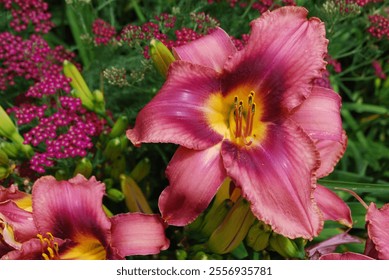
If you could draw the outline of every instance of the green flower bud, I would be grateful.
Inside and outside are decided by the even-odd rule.
[[[125,157],[123,156],[119,156],[117,159],[112,162],[110,174],[113,179],[119,180],[120,176],[121,175],[125,172],[126,168],[126,164]]]
[[[17,131],[15,124],[13,122],[1,105],[0,108],[0,121],[1,119],[0,128],[0,136],[7,137],[5,138],[11,139],[11,138]]]
[[[282,257],[287,258],[302,259],[305,257],[305,253],[304,248],[299,248],[295,241],[288,238],[282,235],[277,234],[273,232],[270,238],[269,242],[270,248],[280,254]]]
[[[80,98],[83,106],[88,109],[93,111],[95,109],[94,102],[94,97],[92,93],[86,83],[84,79],[79,71],[76,66],[67,60],[65,60],[63,64],[63,71],[66,77],[71,78],[71,82],[70,83],[71,87],[75,90],[73,94],[75,95],[73,96]]]
[[[260,221],[256,221],[251,227],[246,237],[246,244],[256,251],[261,251],[265,249],[266,249],[269,244],[269,239],[272,232],[271,227],[267,225]]]
[[[109,132],[109,137],[112,138],[118,137],[124,134],[126,131],[128,127],[129,123],[128,117],[126,116],[119,116],[119,117],[116,121],[110,133]]]
[[[111,189],[106,190],[107,197],[113,201],[116,202],[120,202],[124,200],[125,198],[124,194],[119,190],[114,188],[109,188]]]
[[[18,157],[19,151],[20,151],[19,146],[18,144],[7,142],[3,142],[1,143],[0,144],[0,149],[4,151],[7,155],[9,157],[14,158]]]
[[[9,166],[9,159],[7,154],[1,149],[0,150],[0,166],[7,167],[5,166]]]
[[[13,172],[14,166],[13,167],[7,166],[9,167],[1,166],[0,167],[0,180],[2,180],[6,178]]]
[[[97,113],[102,114],[105,112],[105,101],[103,92],[99,90],[94,90],[93,93],[94,98],[95,102],[95,107],[94,111]]]
[[[228,214],[225,218],[223,222],[219,226],[212,234],[209,239],[207,243],[208,248],[215,253],[220,254],[224,254],[230,252],[236,248],[240,244],[247,234],[251,226],[255,220],[255,218],[250,209],[249,203],[241,197],[240,197],[234,205],[230,210]]]
[[[60,169],[55,172],[55,176],[56,180],[60,181],[63,180],[67,180],[68,178],[67,172],[65,170],[61,169]]]
[[[111,160],[116,160],[122,153],[122,145],[121,141],[119,137],[117,137],[108,141],[108,142],[103,152],[103,155],[107,158]]]
[[[122,174],[120,177],[121,190],[125,197],[125,202],[129,211],[132,212],[140,212],[148,214],[152,214],[153,213],[142,191],[135,181],[129,176]]]
[[[85,177],[88,178],[91,176],[93,169],[93,167],[91,161],[87,158],[82,158],[77,164],[73,174],[73,176],[76,176],[77,174],[81,174]]]
[[[167,75],[168,69],[170,65],[175,59],[173,55],[167,47],[161,42],[155,39],[152,39],[150,43],[150,56],[153,62],[155,67],[160,74],[166,79]]]
[[[187,252],[185,250],[179,249],[175,251],[176,256],[177,260],[186,260],[187,258]]]
[[[201,232],[203,235],[209,237],[223,221],[232,207],[233,206],[233,202],[231,200],[227,199],[214,208],[214,204],[209,211],[205,216]]]
[[[137,164],[134,168],[130,173],[130,177],[132,178],[137,182],[139,182],[149,174],[151,166],[150,160],[147,158],[145,158],[140,161]]]

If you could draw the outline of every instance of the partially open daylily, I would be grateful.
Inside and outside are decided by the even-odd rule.
[[[122,259],[126,256],[135,255],[155,254],[169,247],[169,242],[164,235],[165,225],[159,216],[136,213],[121,214],[108,218],[103,210],[102,203],[105,187],[93,177],[88,180],[80,174],[69,181],[57,181],[54,177],[46,176],[37,180],[33,187],[32,196],[32,212],[19,207],[17,200],[22,198],[18,191],[13,195],[3,195],[0,204],[0,255],[2,259]],[[6,189],[2,188],[2,193],[6,193]]]
[[[208,205],[226,177],[230,177],[242,190],[242,194],[251,204],[251,210],[258,219],[270,225],[275,232],[290,238],[302,237],[309,239],[318,234],[323,226],[323,215],[318,206],[314,195],[317,178],[329,174],[345,150],[346,136],[343,130],[340,115],[340,97],[332,90],[313,85],[312,81],[320,76],[326,64],[323,58],[326,54],[328,41],[325,37],[324,24],[317,18],[307,19],[307,9],[288,6],[266,13],[251,23],[252,31],[246,47],[238,52],[226,32],[219,28],[211,34],[173,50],[177,60],[170,64],[167,80],[157,95],[139,113],[134,128],[127,131],[127,135],[133,144],[168,142],[180,145],[168,166],[166,171],[170,184],[162,193],[159,200],[159,206],[163,217],[169,224],[183,226],[194,220]],[[337,204],[324,204],[337,209]],[[350,224],[350,218],[339,218],[345,220]]]

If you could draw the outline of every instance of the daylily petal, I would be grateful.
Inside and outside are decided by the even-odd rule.
[[[258,219],[271,226],[274,231],[292,239],[299,237],[310,239],[318,234],[323,225],[323,220],[313,197],[315,182],[314,173],[318,166],[317,153],[311,139],[292,122],[286,122],[282,126],[268,125],[267,137],[259,145],[252,147],[239,147],[228,141],[224,141],[222,145],[222,154],[224,165],[227,171],[227,175],[233,179],[242,189],[243,196],[251,203],[251,209]]]
[[[191,149],[205,149],[221,141],[223,136],[215,132],[209,125],[206,118],[206,112],[211,108],[206,108],[205,103],[210,95],[220,90],[220,83],[217,72],[210,68],[181,61],[176,61],[170,65],[169,77],[160,91],[138,114],[134,128],[127,131],[127,136],[133,144],[165,142],[178,144]]]
[[[320,154],[320,161],[321,163],[316,175],[319,178],[325,177],[333,171],[335,166],[341,158],[346,150],[347,142],[347,136],[345,131],[342,131],[342,137],[341,141],[325,140],[315,140],[315,144]]]
[[[181,147],[177,150],[169,164],[166,171],[170,184],[161,194],[159,200],[159,207],[163,217],[168,224],[179,226],[183,226],[193,221],[199,214],[205,210],[216,193],[218,189],[226,177],[225,171],[220,153],[220,145],[213,146],[215,147],[200,151],[191,150]]]
[[[235,88],[237,83],[251,85],[252,89],[266,100],[266,104],[272,104],[271,109],[275,106],[291,110],[300,104],[304,99],[310,95],[312,86],[311,81],[321,76],[326,64],[323,58],[327,50],[328,41],[325,37],[325,30],[324,23],[317,18],[306,19],[308,12],[305,8],[288,6],[263,13],[261,17],[251,23],[252,31],[246,47],[235,55],[225,65],[226,74],[223,80],[222,87],[223,94],[229,92]]]
[[[379,253],[376,249],[376,247],[375,245],[370,238],[367,238],[366,241],[365,247],[364,254],[370,257],[375,259],[379,259]]]
[[[35,238],[33,238],[23,243],[20,249],[11,251],[3,256],[2,256],[1,260],[35,260],[42,259],[42,245],[39,239]]]
[[[376,249],[378,253],[378,258],[382,260],[389,260],[389,204],[385,204],[382,208],[378,209],[374,203],[370,203],[366,216],[367,229],[369,237],[374,244]]]
[[[106,240],[110,237],[109,232],[111,225],[102,208],[102,198],[104,194],[104,185],[98,181],[93,177],[88,180],[81,175],[77,175],[76,177],[68,181],[57,181],[53,176],[46,176],[42,177],[35,182],[32,193],[33,197],[33,214],[36,225],[40,232],[44,233],[49,232],[56,237],[64,239],[70,239],[76,242],[81,242],[84,238],[93,239],[93,237],[101,242],[104,248],[110,240]]]
[[[230,55],[234,54],[237,50],[229,36],[224,30],[220,28],[216,28],[212,33],[186,44],[182,46],[173,48],[173,53],[177,59],[191,62],[195,64],[198,64],[212,68],[221,73],[224,64]]]
[[[165,225],[159,216],[139,213],[127,213],[117,215],[111,218],[112,228],[111,227],[112,235],[112,244],[118,251],[121,256],[157,254],[162,250],[169,248],[169,241],[165,236]]]
[[[342,122],[340,114],[341,102],[340,96],[331,90],[321,87],[313,86],[311,95],[295,110],[291,116],[291,118],[299,124],[312,139],[340,141],[342,138]]]
[[[332,191],[321,185],[317,185],[317,186],[314,192],[314,197],[320,210],[322,211],[324,220],[330,220],[337,221],[345,226],[352,227],[352,220],[350,208],[348,206],[343,200]]]
[[[0,221],[2,220],[12,227],[13,232],[15,237],[15,240],[19,242],[23,242],[32,238],[35,237],[38,232],[33,220],[33,217],[31,213],[20,208],[12,201],[9,200],[0,204]]]
[[[340,114],[341,100],[340,96],[331,90],[322,87],[314,86],[312,90],[312,94],[294,111],[291,117],[298,125],[302,127],[307,134],[313,139],[320,154],[321,164],[317,174],[319,178],[327,175],[332,172],[336,164],[342,156],[346,148],[347,141],[347,137],[342,128],[342,123]]]
[[[308,254],[309,259],[313,260],[319,259],[322,255],[329,254],[335,251],[337,247],[338,246],[343,244],[354,243],[361,243],[362,241],[358,238],[354,236],[352,236],[345,232],[345,233],[338,234],[326,240],[314,245],[309,247],[310,248],[306,248],[307,256]]]
[[[31,209],[32,200],[31,199],[31,195],[21,191],[19,191],[16,185],[12,185],[8,188],[5,188],[1,186],[0,187],[0,202],[1,202],[8,200],[12,200],[15,204],[16,202],[17,206],[27,211]]]
[[[361,254],[349,252],[345,252],[347,253],[332,253],[324,255],[319,258],[319,260],[375,260],[367,256]]]

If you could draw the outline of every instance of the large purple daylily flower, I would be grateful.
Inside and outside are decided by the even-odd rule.
[[[300,7],[285,7],[266,13],[251,23],[252,31],[246,47],[241,51],[236,50],[229,36],[220,27],[213,33],[174,50],[177,60],[171,64],[166,81],[159,93],[140,111],[133,129],[127,130],[127,135],[133,144],[166,142],[180,145],[168,166],[166,173],[170,183],[160,196],[159,205],[163,218],[171,225],[183,226],[191,222],[207,207],[223,181],[229,176],[241,189],[242,194],[251,204],[252,211],[257,218],[270,225],[274,231],[290,238],[302,237],[309,239],[318,234],[323,226],[323,213],[318,205],[327,194],[333,196],[323,187],[322,195],[315,195],[316,179],[329,174],[345,150],[346,140],[340,117],[341,98],[332,90],[313,85],[312,81],[320,76],[326,65],[323,59],[326,53],[328,41],[325,37],[325,25],[317,18],[307,19],[307,10]],[[350,211],[346,209],[341,219],[351,226]],[[327,203],[323,201],[322,205],[337,208],[337,203]],[[332,210],[325,211],[330,219]]]
[[[57,181],[54,177],[45,176],[37,180],[33,187],[32,196],[22,193],[12,186],[10,189],[0,188],[0,259],[122,259],[126,256],[156,254],[170,246],[165,234],[165,224],[158,215],[149,215],[138,213],[126,213],[108,217],[103,210],[102,203],[105,187],[93,177],[88,180],[81,175],[77,176],[69,181]]]

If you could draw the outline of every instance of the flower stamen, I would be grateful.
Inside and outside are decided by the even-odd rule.
[[[42,257],[46,260],[59,259],[58,252],[59,254],[59,247],[58,243],[54,241],[54,236],[49,232],[47,232],[45,238],[42,234],[37,234],[42,246]]]
[[[251,145],[252,141],[250,138],[249,142],[246,138],[251,136],[253,129],[254,117],[256,109],[256,105],[254,102],[254,95],[255,95],[254,91],[251,91],[248,97],[248,104],[247,111],[244,110],[243,101],[239,101],[237,96],[234,97],[234,113],[235,131],[234,135],[236,139],[240,139],[246,146]]]

